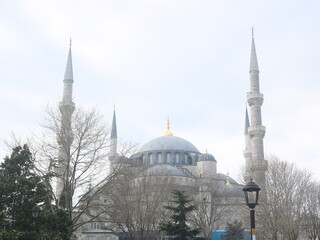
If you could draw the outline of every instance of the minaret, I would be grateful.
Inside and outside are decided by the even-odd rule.
[[[243,153],[245,160],[245,167],[246,175],[249,171],[249,167],[252,163],[252,159],[251,144],[251,139],[249,135],[248,130],[250,126],[248,111],[247,107],[246,106],[245,119],[245,126],[244,130],[245,142],[245,150],[244,148]],[[249,181],[251,176],[245,176],[245,180],[248,181]]]
[[[251,119],[251,126],[247,129],[251,140],[251,144],[252,162],[248,164],[248,175],[252,177],[257,184],[263,189],[265,185],[265,173],[267,169],[267,162],[264,158],[264,152],[263,139],[265,135],[265,127],[262,125],[261,108],[263,101],[263,94],[260,93],[259,80],[259,71],[257,58],[255,46],[253,30],[252,31],[252,38],[251,53],[250,68],[249,72],[250,74],[250,92],[247,93],[247,100],[250,107]]]
[[[112,124],[110,140],[110,150],[108,156],[110,163],[110,171],[114,170],[114,168],[113,164],[114,164],[117,157],[118,157],[117,150],[117,132],[116,117],[115,106],[114,108]]]
[[[55,171],[57,176],[56,191],[56,197],[59,205],[60,205],[60,201],[64,191],[67,186],[69,177],[70,169],[70,148],[73,141],[73,137],[71,125],[71,120],[72,114],[75,109],[75,105],[72,101],[73,79],[72,57],[71,52],[71,39],[70,44],[67,62],[65,72],[63,83],[64,84],[62,101],[59,104],[59,109],[61,113],[60,131],[57,134],[57,139],[59,147],[59,153],[58,162]]]

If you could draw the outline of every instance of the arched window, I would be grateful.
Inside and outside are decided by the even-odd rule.
[[[171,155],[172,154],[168,153],[167,152],[166,157],[168,163],[173,163],[171,160]]]
[[[153,158],[153,154],[151,152],[149,155],[149,160],[150,164],[154,164]]]
[[[181,163],[180,160],[180,158],[179,153],[175,153],[175,159],[176,163],[179,163],[177,164]]]
[[[162,159],[162,153],[157,153],[158,163],[162,163],[163,162]]]
[[[188,158],[188,164],[192,165],[192,159],[190,155]]]

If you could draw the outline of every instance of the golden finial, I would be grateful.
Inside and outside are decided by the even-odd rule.
[[[226,183],[225,185],[227,186],[231,186],[230,181],[229,173],[227,170]]]
[[[168,116],[167,121],[167,130],[164,135],[165,136],[173,136],[172,132],[170,130],[170,121]]]
[[[252,25],[252,37],[254,37],[254,27]]]
[[[208,151],[206,146],[206,152],[204,152],[208,154]]]

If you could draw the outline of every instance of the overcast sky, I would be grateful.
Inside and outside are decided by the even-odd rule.
[[[4,1],[0,2],[0,111],[0,138],[8,138],[13,130],[17,136],[27,136],[40,129],[39,125],[46,105],[56,103],[61,99],[64,73],[67,57],[70,35],[72,40],[74,79],[74,101],[77,106],[96,107],[111,122],[114,102],[117,107],[118,138],[132,140],[142,145],[165,132],[167,115],[170,117],[172,133],[191,142],[203,153],[207,147],[217,160],[219,173],[229,172],[233,178],[239,179],[239,169],[244,163],[242,152],[244,148],[244,123],[246,94],[249,90],[249,68],[251,37],[251,26],[255,27],[255,39],[260,71],[260,88],[265,100],[262,109],[263,124],[267,130],[264,143],[266,156],[276,155],[281,159],[296,163],[300,168],[310,170],[320,180],[320,154],[319,147],[320,99],[319,95],[320,83],[320,1],[310,0],[301,1],[285,0],[231,0],[225,1],[203,0],[142,0],[130,1],[120,0],[86,1],[78,0],[50,1],[44,0]]]

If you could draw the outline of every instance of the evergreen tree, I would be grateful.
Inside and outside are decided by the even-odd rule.
[[[70,233],[69,227],[70,223],[67,216],[63,210],[54,211],[50,201],[50,192],[40,178],[34,172],[33,158],[28,148],[25,144],[23,147],[19,146],[14,148],[10,157],[6,157],[0,167],[0,240],[38,240],[42,239],[59,240],[69,239]],[[33,219],[31,212],[32,207],[41,203],[44,213],[41,213],[38,219]]]
[[[172,212],[172,214],[170,217],[171,220],[165,223],[161,224],[160,230],[163,231],[173,239],[185,240],[188,239],[200,239],[195,237],[200,233],[200,229],[191,229],[187,224],[187,218],[189,213],[195,210],[195,206],[190,204],[191,200],[189,200],[187,195],[182,191],[176,190],[172,192],[174,196],[174,202],[176,206],[163,206]]]
[[[226,235],[221,236],[222,239],[225,240],[243,240],[244,238],[244,229],[242,225],[242,222],[235,220],[234,222],[230,223],[228,221],[226,228]]]

